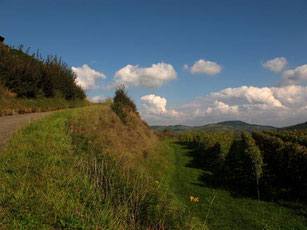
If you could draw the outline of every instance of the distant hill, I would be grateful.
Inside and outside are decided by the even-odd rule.
[[[216,123],[200,126],[187,126],[183,125],[167,126],[151,126],[151,129],[160,132],[164,131],[167,128],[170,132],[177,133],[182,133],[192,131],[232,131],[232,130],[236,132],[246,131],[250,132],[255,131],[260,131],[276,129],[278,128],[271,126],[265,126],[253,124],[251,124],[241,121],[235,120],[233,121],[227,121]]]
[[[305,123],[301,123],[296,125],[280,128],[283,129],[293,130],[296,129],[307,129],[307,120]]]

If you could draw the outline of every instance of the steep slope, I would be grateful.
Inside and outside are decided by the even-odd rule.
[[[49,111],[64,108],[68,108],[84,106],[89,104],[85,97],[85,93],[76,82],[76,76],[68,66],[60,58],[49,56],[44,60],[39,53],[30,55],[28,50],[24,52],[21,45],[18,50],[8,46],[0,42],[0,116],[10,115],[18,113],[23,113]]]
[[[52,111],[60,109],[68,108],[72,108],[86,106],[90,105],[90,101],[78,99],[74,100],[67,100],[63,98],[18,98],[15,93],[13,93],[6,88],[0,83],[0,117],[2,116],[18,114],[30,113],[39,112]]]
[[[164,147],[160,145],[157,137],[140,118],[138,114],[131,112],[126,114],[125,123],[113,111],[110,104],[100,105],[57,112],[25,127],[15,134],[9,141],[5,149],[0,155],[0,218],[1,228],[8,229],[161,229],[186,229],[182,213],[172,204],[167,191],[167,186],[162,183],[165,173],[165,168],[170,167],[166,154],[162,154]]]
[[[8,89],[19,97],[27,98],[48,97],[59,97],[67,99],[84,99],[86,96],[84,92],[79,85],[76,84],[76,76],[74,73],[62,59],[55,56],[48,55],[47,58],[43,58],[38,52],[31,55],[29,53],[29,49],[23,52],[23,46],[19,46],[19,48],[15,49],[0,42],[0,82]]]

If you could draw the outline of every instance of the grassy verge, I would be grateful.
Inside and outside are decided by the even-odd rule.
[[[253,199],[237,196],[229,191],[223,189],[206,182],[214,180],[210,171],[205,171],[199,168],[193,156],[198,154],[188,146],[174,142],[170,142],[169,144],[174,155],[174,161],[175,168],[173,171],[173,177],[170,181],[173,187],[174,193],[176,194],[178,202],[189,208],[191,215],[195,217],[193,221],[197,227],[204,223],[210,229],[299,229],[306,229],[307,224],[306,213],[300,209],[301,206],[284,207],[272,202],[258,201]],[[198,197],[199,202],[191,201],[190,196]]]
[[[52,111],[61,109],[70,108],[82,107],[90,105],[89,101],[83,100],[66,100],[62,98],[42,98],[40,99],[21,99],[11,100],[6,102],[0,103],[0,116],[29,113],[39,112]]]
[[[164,182],[166,169],[170,167],[163,154],[165,146],[159,144],[154,135],[141,120],[131,113],[125,125],[112,111],[108,104],[57,112],[25,127],[13,135],[0,157],[0,229],[128,229],[181,229],[190,228],[185,223],[184,212],[173,204],[168,193],[168,184]]]
[[[17,98],[15,94],[12,93],[6,89],[0,84],[0,116],[12,115],[17,114],[39,112],[51,111],[60,109],[71,108],[81,107],[86,106],[90,104],[88,101],[79,99],[73,100],[67,100],[63,98],[43,98],[29,99]]]

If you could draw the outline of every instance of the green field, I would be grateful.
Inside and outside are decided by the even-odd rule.
[[[194,223],[199,225],[205,222],[208,229],[307,229],[306,208],[305,211],[298,208],[290,208],[284,207],[273,202],[259,201],[249,198],[241,197],[234,193],[213,185],[206,182],[205,178],[213,180],[211,172],[200,169],[195,161],[196,150],[184,144],[175,142],[168,142],[174,157],[173,159],[175,168],[174,167],[171,183],[178,202],[189,208],[192,216],[195,217]],[[200,202],[190,202],[190,196],[198,197]]]

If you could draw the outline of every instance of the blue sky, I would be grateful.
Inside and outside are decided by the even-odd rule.
[[[96,80],[94,86],[87,90],[88,97],[92,98],[96,96],[109,97],[113,95],[114,77],[117,72],[130,64],[138,79],[129,84],[129,78],[136,77],[126,72],[119,75],[117,83],[126,83],[129,94],[137,104],[143,118],[151,124],[175,124],[182,123],[194,125],[203,124],[229,119],[240,119],[250,122],[281,126],[305,121],[307,116],[305,63],[307,65],[307,1],[302,0],[288,1],[279,0],[237,1],[164,0],[116,1],[84,1],[57,0],[49,1],[1,0],[0,15],[0,34],[6,38],[6,44],[15,45],[23,44],[34,51],[38,49],[45,55],[50,53],[60,55],[71,67],[80,68],[85,64],[91,69],[106,76]],[[171,66],[167,71],[175,70],[175,75],[166,75],[161,84],[151,85],[161,73],[152,64],[164,63]],[[190,68],[199,60],[216,64],[222,69],[210,75],[204,66],[197,73]],[[272,71],[272,68],[263,66],[265,62],[281,57],[286,60],[280,71]],[[252,88],[242,89],[242,86],[255,87],[260,90],[257,94],[265,98],[250,98],[249,94],[253,92]],[[223,97],[212,95],[230,87],[232,92]],[[287,98],[279,93],[291,90],[293,98]],[[274,97],[282,105],[268,103],[269,97]],[[260,115],[251,116],[253,109],[263,109]],[[287,109],[300,111],[287,116]],[[288,69],[294,71],[285,76]],[[286,78],[285,83],[281,83],[281,78]],[[140,83],[143,79],[147,79],[145,84]],[[268,92],[263,87],[267,87],[272,91]],[[186,63],[189,69],[182,68]],[[156,97],[143,97],[152,94]],[[276,121],[276,114],[280,119]]]

